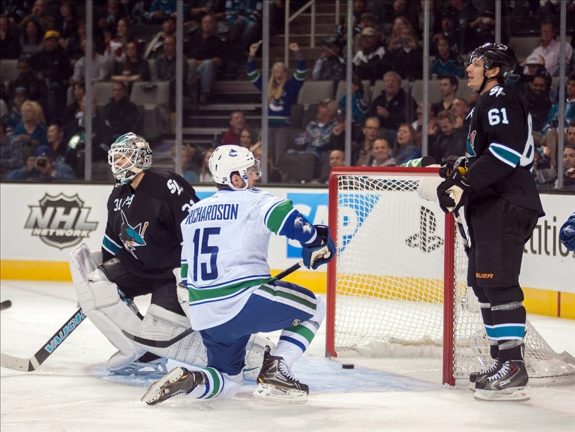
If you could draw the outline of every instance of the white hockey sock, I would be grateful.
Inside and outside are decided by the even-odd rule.
[[[277,356],[281,356],[290,368],[303,354],[309,346],[319,328],[319,324],[314,321],[307,321],[295,326],[291,327],[282,331],[279,342],[272,355]]]

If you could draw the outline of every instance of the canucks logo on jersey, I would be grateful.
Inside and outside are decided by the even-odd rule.
[[[146,221],[135,226],[131,226],[124,212],[120,210],[122,221],[121,230],[119,236],[126,250],[129,251],[132,256],[137,259],[137,258],[134,252],[137,247],[145,246],[146,244],[144,237],[147,228],[150,223]]]

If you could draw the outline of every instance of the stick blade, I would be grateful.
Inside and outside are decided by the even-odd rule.
[[[33,361],[30,359],[26,359],[15,357],[2,353],[1,353],[1,367],[10,369],[15,370],[25,371],[27,372],[34,371],[36,368]]]

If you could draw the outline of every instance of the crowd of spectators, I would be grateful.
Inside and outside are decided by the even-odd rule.
[[[83,177],[83,143],[86,80],[114,83],[110,101],[97,107],[92,99],[93,161],[105,163],[105,147],[119,135],[142,127],[142,108],[130,100],[131,89],[136,81],[166,81],[170,83],[169,110],[175,110],[176,56],[176,0],[111,0],[95,2],[92,69],[86,74],[86,25],[82,3],[65,0],[13,1],[3,2],[0,14],[0,59],[17,59],[18,76],[1,84],[2,132],[0,175],[4,178],[39,178],[70,179]],[[450,154],[463,153],[470,109],[474,106],[476,98],[457,89],[465,75],[465,54],[475,47],[495,39],[494,1],[450,0],[430,0],[430,79],[437,81],[441,97],[425,108],[415,95],[413,83],[422,79],[423,51],[423,1],[389,0],[353,0],[352,145],[351,163],[360,166],[390,166],[420,156],[423,136],[427,134],[428,152],[439,164]],[[286,181],[280,161],[283,153],[314,155],[313,180],[324,182],[330,169],[344,161],[346,95],[336,97],[337,84],[346,79],[346,61],[343,50],[347,31],[344,19],[324,41],[318,54],[308,59],[297,42],[288,44],[296,59],[293,72],[282,62],[272,63],[269,83],[262,83],[258,60],[261,44],[262,0],[184,0],[184,109],[211,103],[213,83],[220,76],[251,81],[259,90],[268,86],[268,167],[272,178]],[[535,175],[542,186],[556,183],[557,159],[569,161],[571,144],[566,140],[567,155],[557,155],[557,131],[575,121],[575,76],[570,75],[574,53],[569,42],[565,48],[567,75],[565,119],[558,119],[558,91],[552,92],[552,82],[559,69],[559,43],[557,39],[558,1],[502,2],[502,42],[508,42],[512,32],[507,17],[520,12],[540,22],[540,44],[517,69],[517,77],[530,106],[538,158]],[[262,152],[257,124],[249,124],[242,110],[231,110],[228,130],[214,141],[214,145],[235,143]],[[334,95],[306,107],[303,123],[293,124],[293,110],[305,80],[334,81]],[[194,182],[210,181],[206,163],[210,150],[187,142],[182,153],[186,178]],[[271,1],[272,33],[282,32],[285,0]],[[52,145],[48,137],[50,128],[57,129],[58,145]],[[40,170],[31,160],[46,160],[50,169]],[[306,2],[302,0],[291,1],[292,11]],[[424,109],[428,109],[428,124],[422,123]],[[575,2],[568,3],[569,12],[575,13]],[[564,181],[571,180],[566,170]]]

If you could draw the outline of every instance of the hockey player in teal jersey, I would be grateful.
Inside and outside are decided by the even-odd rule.
[[[189,317],[193,328],[200,331],[208,353],[208,368],[192,370],[180,367],[172,370],[148,389],[142,400],[151,405],[158,403],[178,394],[186,394],[197,399],[209,399],[233,396],[241,387],[246,343],[252,333],[282,330],[279,342],[272,353],[267,347],[258,381],[255,397],[293,401],[305,401],[309,392],[308,386],[295,379],[289,370],[306,350],[314,337],[325,315],[325,307],[321,299],[309,290],[292,283],[276,280],[271,283],[267,255],[269,239],[272,233],[299,241],[302,246],[302,256],[305,267],[314,269],[330,260],[336,251],[326,226],[313,225],[293,207],[291,202],[254,187],[260,176],[259,163],[248,149],[233,145],[226,145],[216,148],[208,164],[218,188],[217,194],[194,205],[181,225],[183,239],[182,254],[182,278],[189,291]]]

